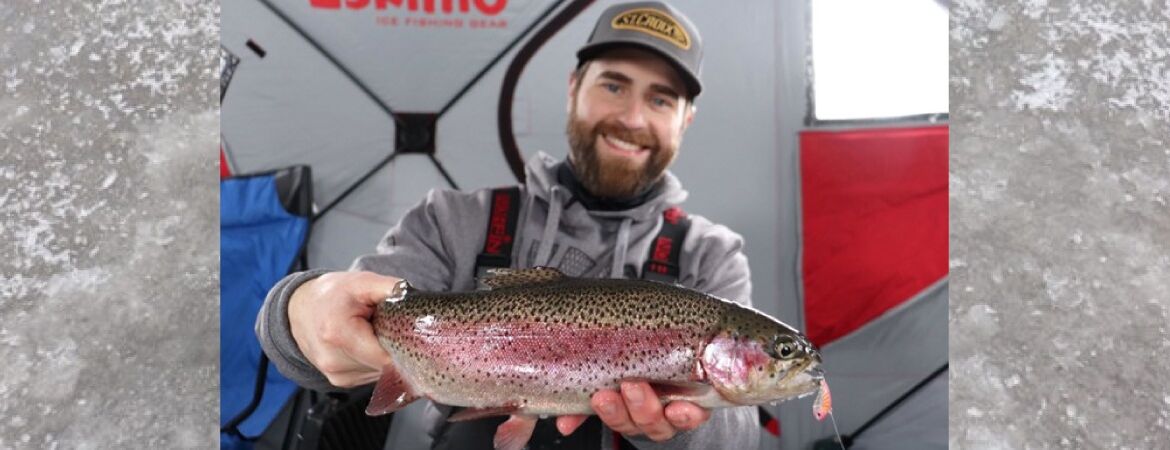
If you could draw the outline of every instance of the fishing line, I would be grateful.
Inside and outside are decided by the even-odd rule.
[[[842,450],[846,450],[846,447],[843,441],[843,439],[839,431],[837,424],[835,420],[835,416],[830,410],[829,417],[832,423],[834,431],[836,435],[837,441],[841,445]]]

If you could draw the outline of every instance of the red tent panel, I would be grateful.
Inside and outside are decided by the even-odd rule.
[[[231,176],[231,171],[226,159],[226,157],[223,149],[221,146],[220,153],[220,175],[222,180]]]
[[[948,270],[948,128],[943,125],[930,127],[836,131],[807,131],[801,133],[801,170],[803,245],[803,274],[807,334],[818,346],[822,346],[857,329],[945,276]]]

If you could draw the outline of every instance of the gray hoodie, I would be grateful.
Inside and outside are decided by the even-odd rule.
[[[568,188],[557,182],[555,159],[539,152],[526,165],[527,182],[522,188],[522,202],[512,255],[513,267],[553,266],[570,276],[620,278],[631,274],[638,276],[661,224],[663,211],[684,201],[688,197],[677,178],[668,172],[661,186],[642,204],[623,211],[589,210],[573,199]],[[370,271],[406,279],[417,288],[430,291],[465,291],[475,289],[475,258],[481,252],[487,230],[490,190],[484,189],[469,193],[434,189],[393,227],[376,247],[376,253],[359,257],[349,270]],[[742,253],[743,238],[725,227],[690,213],[691,225],[680,252],[678,284],[749,306],[751,287],[747,257]],[[289,275],[272,288],[257,320],[256,331],[262,347],[280,372],[302,386],[319,391],[337,391],[298,349],[288,326],[287,305],[292,292],[301,284],[325,272],[316,270]],[[710,420],[694,431],[681,433],[666,443],[656,443],[643,437],[628,438],[637,448],[706,449],[723,448],[756,449],[759,444],[758,410],[754,407],[713,409]],[[441,435],[453,429],[443,425],[450,408],[423,400],[396,413],[386,448],[402,449],[427,448],[438,442],[468,441]],[[613,439],[600,438],[601,448],[613,448]],[[490,446],[491,435],[481,437]],[[612,432],[602,428],[605,437]]]

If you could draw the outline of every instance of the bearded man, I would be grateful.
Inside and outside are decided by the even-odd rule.
[[[667,170],[679,153],[682,137],[694,118],[702,55],[702,40],[691,22],[674,8],[656,1],[613,5],[603,12],[588,41],[578,52],[578,66],[569,76],[567,104],[568,158],[560,162],[540,152],[526,164],[527,183],[512,189],[465,192],[434,190],[391,229],[372,254],[358,258],[348,272],[313,271],[291,274],[271,290],[257,322],[257,334],[266,353],[283,374],[305,387],[326,392],[375,383],[385,367],[394,363],[375,337],[368,318],[401,278],[425,292],[475,290],[477,277],[490,267],[554,267],[574,277],[644,278],[671,282],[750,306],[750,276],[741,236],[698,215],[683,215],[678,206],[687,196],[679,180]],[[524,436],[530,448],[726,448],[753,449],[759,446],[758,412],[755,406],[709,410],[683,400],[662,405],[648,382],[629,381],[614,390],[597,391],[590,401],[596,416],[565,416],[543,420],[520,415],[446,424],[452,408],[427,401],[396,413],[386,448],[491,448],[498,430]],[[662,248],[662,239],[682,241]],[[665,230],[678,230],[683,222],[682,232],[664,236]]]

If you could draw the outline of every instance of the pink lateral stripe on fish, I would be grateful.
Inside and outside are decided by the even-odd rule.
[[[507,414],[546,415],[593,414],[589,398],[600,389],[615,389],[622,380],[649,381],[664,402],[686,400],[708,408],[763,404],[809,395],[821,387],[820,356],[815,347],[795,329],[756,310],[679,286],[640,280],[572,278],[550,268],[498,269],[482,280],[489,290],[455,293],[436,293],[414,290],[404,280],[371,319],[377,336],[395,364],[385,369],[366,413],[381,414],[392,412],[419,398],[466,408],[449,419],[460,420]]]

